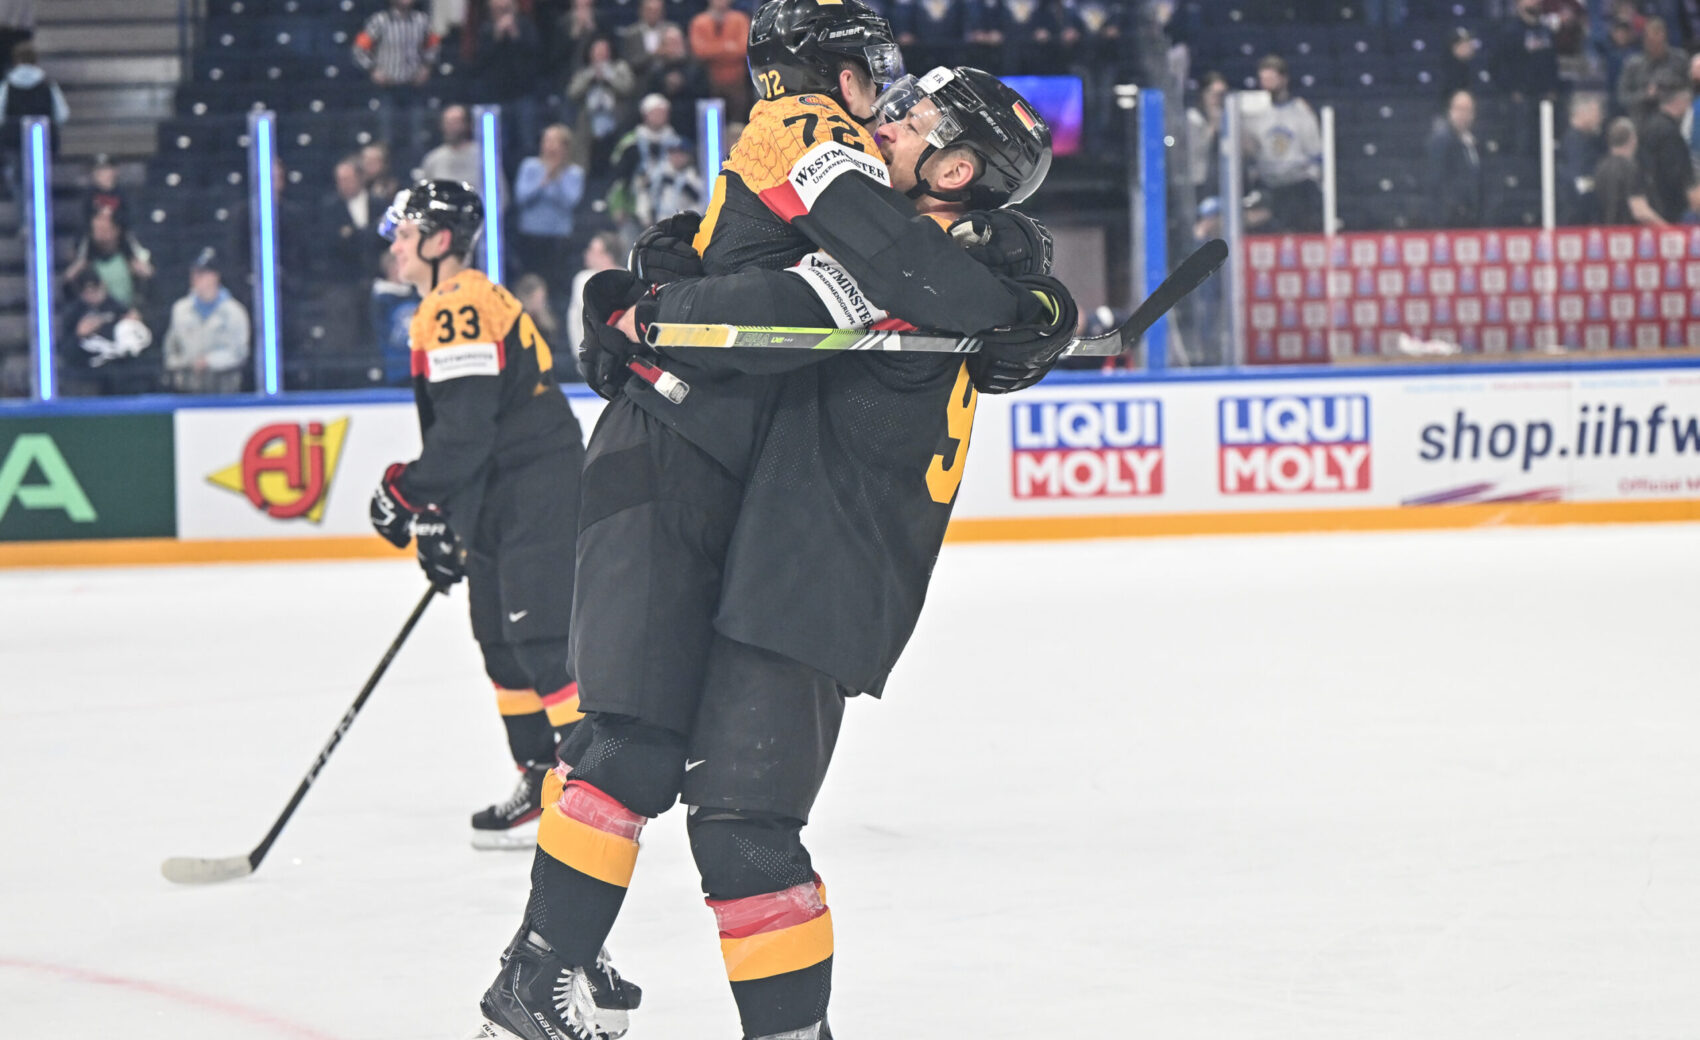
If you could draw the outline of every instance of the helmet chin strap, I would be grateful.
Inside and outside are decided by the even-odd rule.
[[[423,250],[425,240],[428,236],[422,234],[416,242],[416,256],[422,262],[430,265],[432,275],[430,289],[434,290],[438,285],[440,280],[440,265],[450,255],[446,252],[433,259],[425,256]],[[437,232],[433,231],[432,236]]]
[[[931,157],[941,149],[929,142],[914,165],[914,176],[915,184],[903,194],[910,199],[918,199],[923,196],[954,204],[967,204],[970,200],[970,193],[966,190],[949,190],[941,191],[932,187],[927,181],[922,172],[922,168]]]

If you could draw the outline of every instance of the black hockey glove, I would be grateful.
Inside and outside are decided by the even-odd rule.
[[[1074,337],[1078,320],[1077,307],[1067,289],[1057,279],[1044,275],[1029,275],[1007,280],[1026,291],[1020,306],[1020,321],[1007,329],[977,334],[983,348],[968,359],[969,372],[976,390],[989,394],[1011,393],[1031,386],[1040,381],[1056,364]]]
[[[702,216],[692,211],[684,211],[657,222],[640,234],[629,257],[628,267],[638,281],[650,285],[659,285],[682,279],[702,277],[705,273],[701,258],[692,246],[701,224]]]
[[[465,552],[459,538],[440,511],[429,508],[416,517],[412,526],[418,560],[429,581],[438,588],[446,588],[459,582],[465,576]]]
[[[605,399],[612,400],[632,373],[628,367],[633,358],[648,357],[649,350],[609,324],[648,294],[648,287],[627,271],[611,270],[596,274],[586,282],[583,292],[584,337],[578,358],[579,368],[590,388]]]
[[[1052,268],[1054,247],[1051,233],[1034,218],[1012,208],[970,212],[951,225],[949,231],[953,238],[966,249],[970,257],[993,272],[1006,277],[1029,275],[1050,275]]]
[[[411,525],[419,511],[406,500],[395,487],[405,467],[402,463],[392,463],[386,470],[370,501],[369,514],[372,525],[379,534],[397,548],[406,548],[411,538]]]

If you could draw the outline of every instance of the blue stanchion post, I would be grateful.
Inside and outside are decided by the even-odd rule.
[[[502,240],[502,172],[501,107],[497,105],[475,106],[474,117],[480,151],[483,180],[482,191],[486,217],[484,232],[484,271],[492,281],[501,282],[503,277],[502,259],[504,244]]]
[[[710,196],[724,157],[725,103],[723,99],[711,98],[696,101],[696,119],[699,160],[703,172],[705,191]]]
[[[53,401],[57,395],[54,349],[54,308],[55,284],[51,181],[52,165],[50,120],[37,116],[24,118],[21,133],[24,175],[22,187],[25,204],[26,236],[29,243],[29,289],[33,398],[38,401]]]
[[[1138,94],[1139,162],[1140,169],[1143,242],[1137,243],[1142,252],[1143,289],[1142,298],[1154,292],[1168,274],[1167,159],[1168,140],[1165,123],[1165,98],[1162,90],[1144,89]],[[1154,324],[1145,336],[1145,365],[1147,372],[1160,373],[1168,368],[1169,322],[1166,317]]]
[[[251,244],[256,281],[254,303],[258,320],[254,322],[256,391],[267,396],[275,396],[282,392],[281,338],[278,261],[278,217],[276,202],[280,186],[276,184],[276,113],[261,109],[249,113],[249,160],[252,197]]]

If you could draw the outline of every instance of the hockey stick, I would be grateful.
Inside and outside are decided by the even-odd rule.
[[[880,331],[739,326],[720,324],[653,323],[647,329],[646,343],[653,348],[756,348],[849,351],[869,350],[963,354],[977,352],[981,346],[979,339],[902,331]],[[1069,356],[1108,357],[1118,356],[1134,344],[1165,314],[1214,274],[1228,258],[1228,247],[1221,239],[1213,239],[1188,256],[1133,313],[1126,322],[1106,334],[1074,339],[1065,352]]]
[[[251,874],[256,870],[303,799],[392,661],[434,597],[445,590],[432,584],[418,603],[353,702],[344,714],[281,814],[261,842],[247,854],[222,858],[174,857],[164,861],[160,870],[167,880],[181,884],[207,884],[230,880]]]

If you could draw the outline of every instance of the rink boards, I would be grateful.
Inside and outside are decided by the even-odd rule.
[[[1019,395],[979,398],[965,472],[957,442],[942,443],[926,485],[957,497],[951,539],[985,541],[1217,533],[1700,519],[1700,363],[1610,364],[1266,373],[1153,380],[1060,376]],[[385,556],[394,552],[369,531],[366,498],[387,463],[414,457],[420,444],[414,407],[402,394],[285,399],[94,402],[0,412],[0,566]],[[602,401],[577,388],[568,396],[588,431]]]

